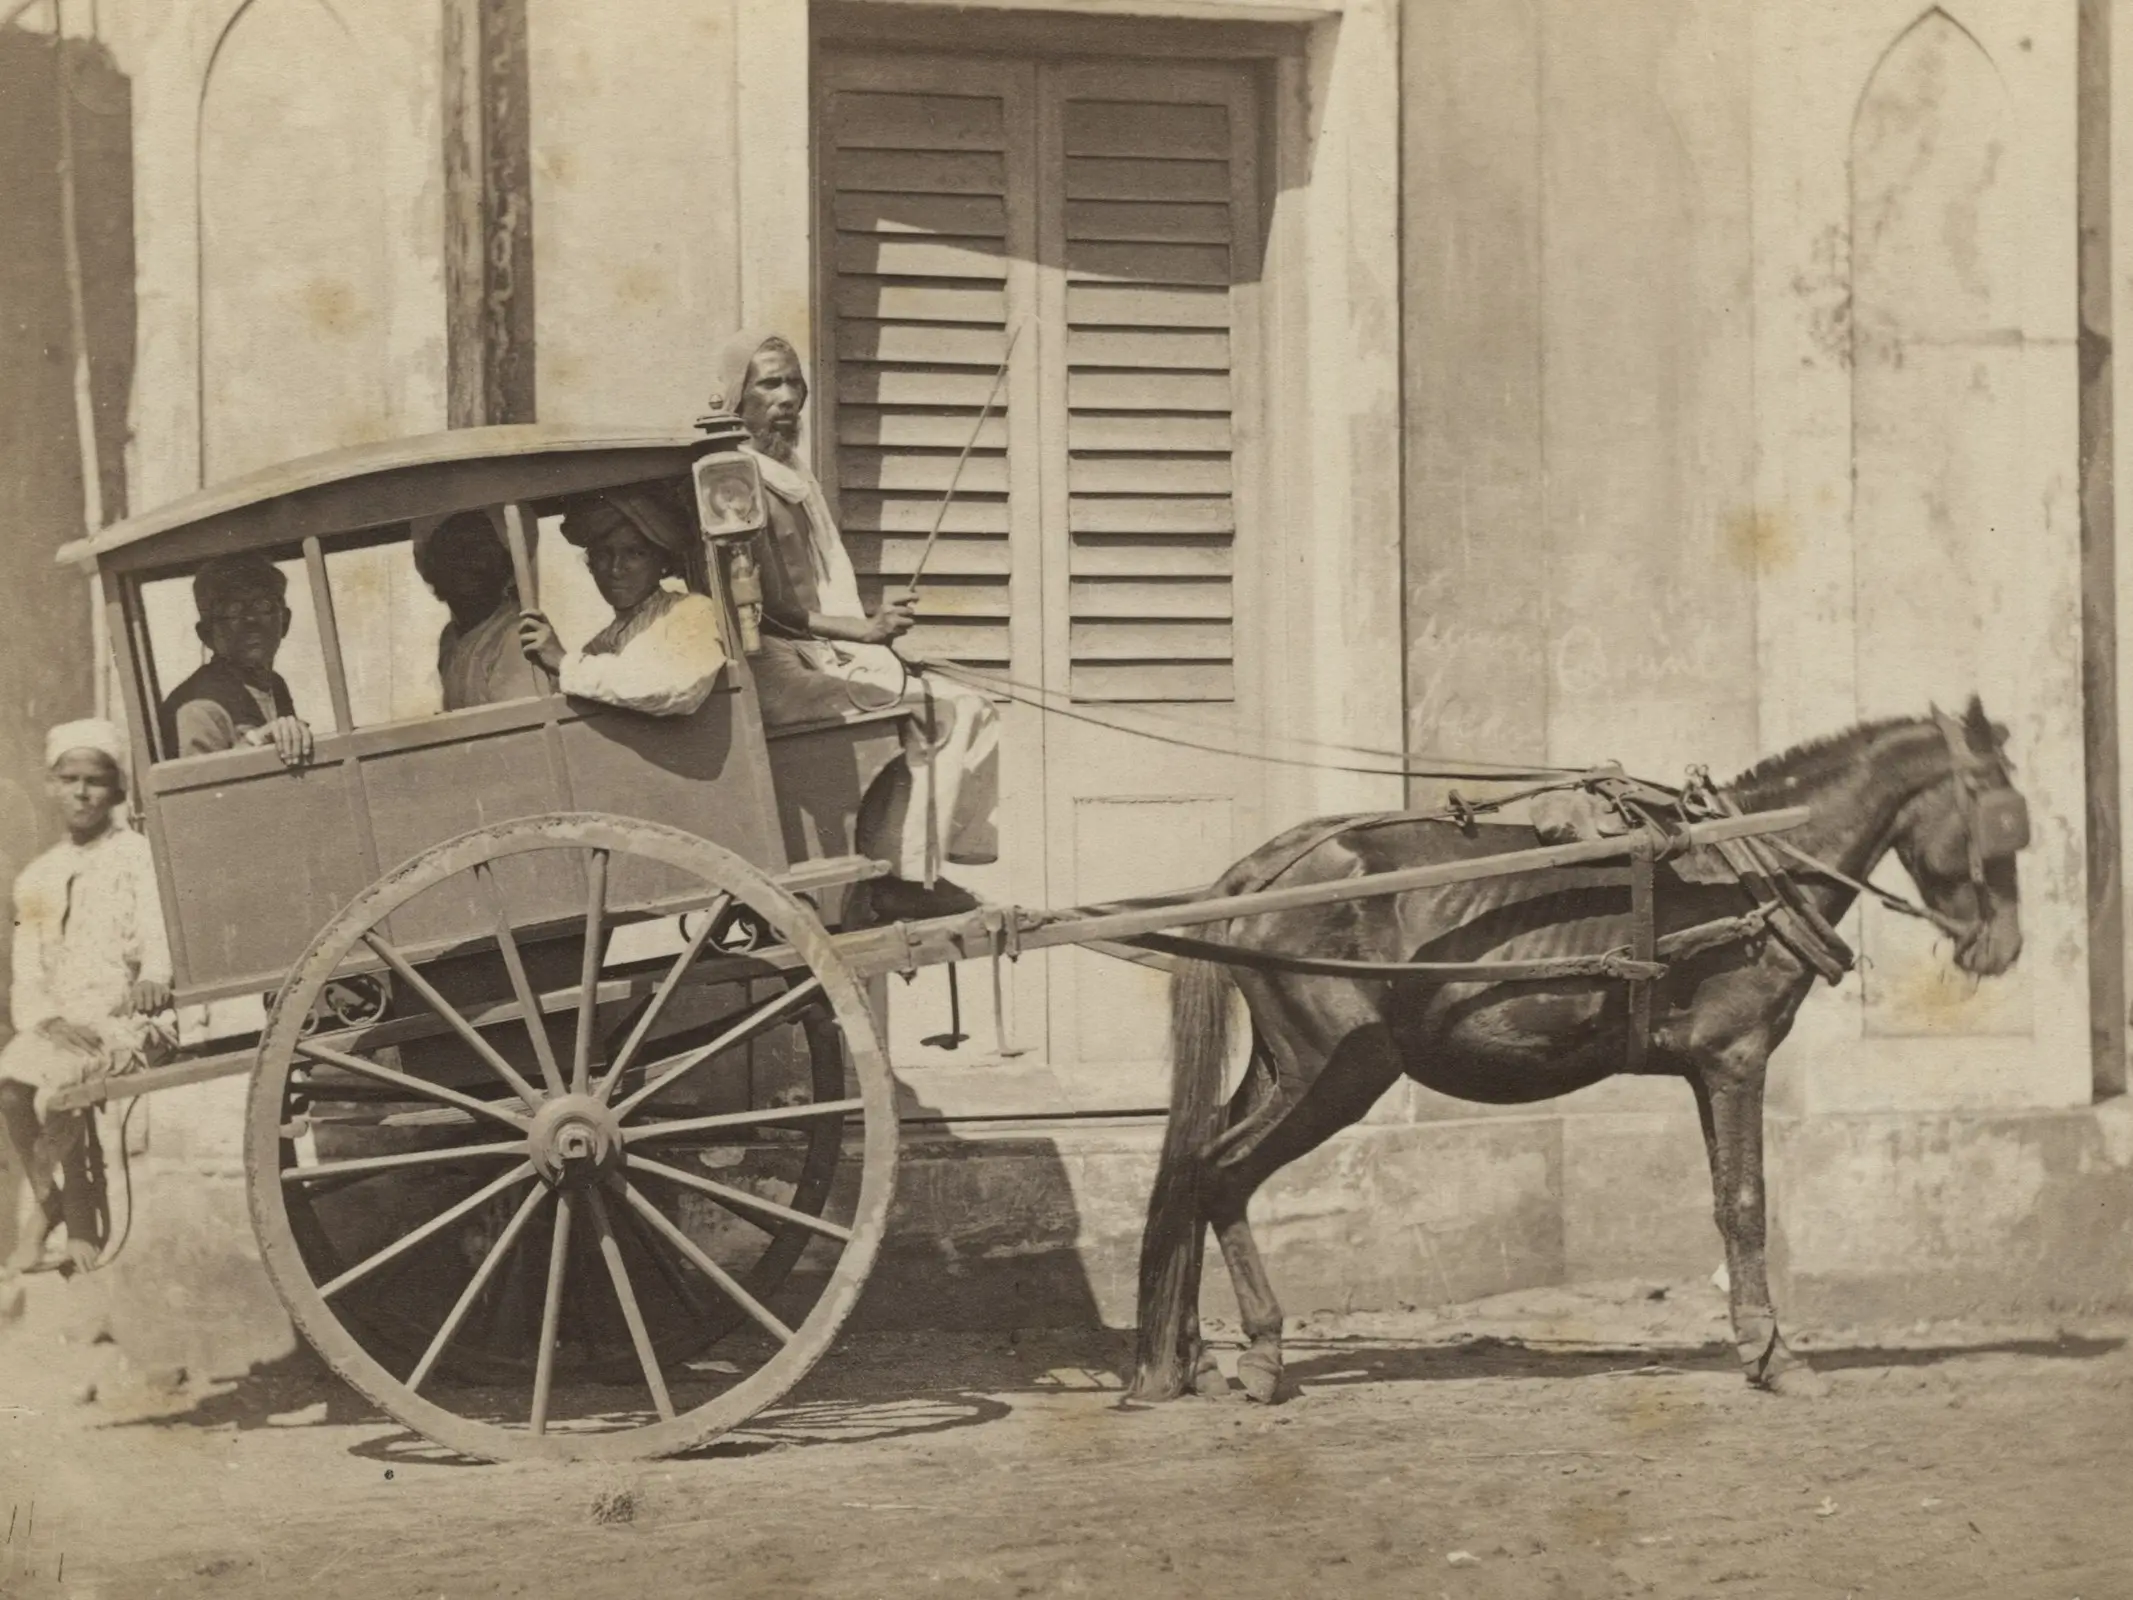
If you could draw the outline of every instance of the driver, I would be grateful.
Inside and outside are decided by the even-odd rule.
[[[895,593],[870,615],[821,486],[798,455],[798,432],[810,390],[792,343],[766,330],[743,330],[721,347],[712,406],[735,413],[746,427],[766,492],[765,635],[755,674],[765,721],[773,726],[836,716],[855,708],[901,708],[904,755],[860,810],[858,848],[891,864],[892,874],[856,889],[857,919],[885,921],[949,914],[975,907],[976,897],[938,872],[944,864],[983,865],[998,859],[999,718],[987,694],[943,674],[917,675],[888,647],[917,624],[914,596]]]

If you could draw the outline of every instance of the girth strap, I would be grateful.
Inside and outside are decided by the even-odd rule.
[[[1292,956],[1170,934],[1148,934],[1117,942],[1181,958],[1291,974],[1369,980],[1425,978],[1441,982],[1557,981],[1588,978],[1649,982],[1665,975],[1665,964],[1652,959],[1637,959],[1624,950],[1564,957],[1457,962],[1383,962]]]

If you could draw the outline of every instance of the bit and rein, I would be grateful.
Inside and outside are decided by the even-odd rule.
[[[1767,843],[1794,860],[1808,872],[1840,884],[1898,914],[1926,922],[1953,941],[1968,939],[1990,920],[1996,900],[1986,874],[1990,861],[2010,859],[2031,841],[2026,800],[2008,785],[2008,769],[2004,755],[1981,757],[1971,750],[1954,720],[1936,712],[1950,757],[1950,779],[1955,785],[1958,814],[1964,830],[1967,877],[1979,904],[1977,921],[1967,925],[1929,907],[1847,873],[1781,837],[1772,836]],[[1989,787],[1983,780],[1988,773],[2002,781]]]

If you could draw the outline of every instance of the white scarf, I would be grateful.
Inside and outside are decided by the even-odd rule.
[[[786,502],[803,509],[810,529],[809,551],[811,571],[822,615],[862,619],[866,614],[853,567],[818,481],[805,468],[782,462],[750,444],[744,447],[757,457],[764,485]]]

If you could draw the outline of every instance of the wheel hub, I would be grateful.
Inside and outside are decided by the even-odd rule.
[[[563,1095],[545,1103],[536,1114],[529,1135],[529,1155],[540,1177],[552,1186],[581,1184],[619,1164],[624,1142],[620,1126],[611,1108],[589,1095]]]

